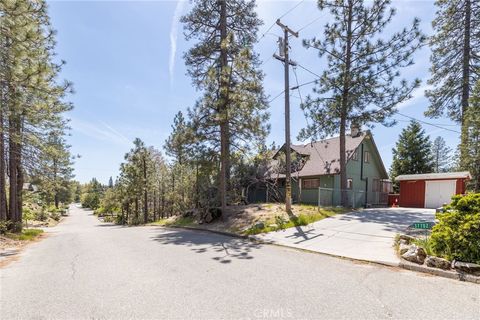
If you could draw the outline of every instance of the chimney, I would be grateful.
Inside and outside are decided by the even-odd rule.
[[[361,131],[360,130],[360,126],[358,124],[354,123],[352,123],[351,126],[351,137],[357,137],[359,136]]]

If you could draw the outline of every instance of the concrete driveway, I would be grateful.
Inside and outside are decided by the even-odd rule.
[[[393,248],[395,234],[404,232],[408,226],[417,221],[434,221],[435,210],[429,209],[389,208],[376,208],[374,209],[366,209],[334,216],[314,223],[304,227],[294,227],[282,231],[272,232],[257,236],[259,239],[277,244],[345,257],[376,262],[391,265],[398,265],[399,259],[396,255]]]

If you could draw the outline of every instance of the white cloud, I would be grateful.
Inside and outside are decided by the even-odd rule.
[[[170,82],[172,85],[174,72],[176,55],[177,48],[178,28],[180,18],[186,1],[182,0],[178,0],[176,6],[172,20],[170,32],[170,47],[169,70]]]
[[[100,120],[97,120],[96,123],[88,121],[84,121],[77,118],[73,119],[71,119],[71,124],[73,131],[79,132],[84,135],[88,136],[97,140],[99,140],[120,145],[130,145],[131,141],[118,131],[106,123]]]

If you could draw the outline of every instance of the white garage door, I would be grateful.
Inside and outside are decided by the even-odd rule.
[[[444,204],[447,203],[447,204],[451,202],[451,197],[455,194],[456,188],[456,180],[444,180],[440,181],[426,181],[425,200],[425,208],[436,208],[440,207]]]

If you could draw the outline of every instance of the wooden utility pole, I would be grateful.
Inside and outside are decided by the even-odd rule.
[[[289,89],[289,65],[296,66],[295,62],[289,60],[289,49],[288,40],[289,34],[298,37],[298,32],[295,32],[280,22],[280,18],[275,22],[284,30],[284,37],[279,39],[280,49],[280,56],[274,54],[274,57],[284,63],[285,93],[285,142],[286,164],[286,172],[285,195],[286,212],[291,212],[292,193],[291,186],[291,158],[290,125],[290,112]]]

